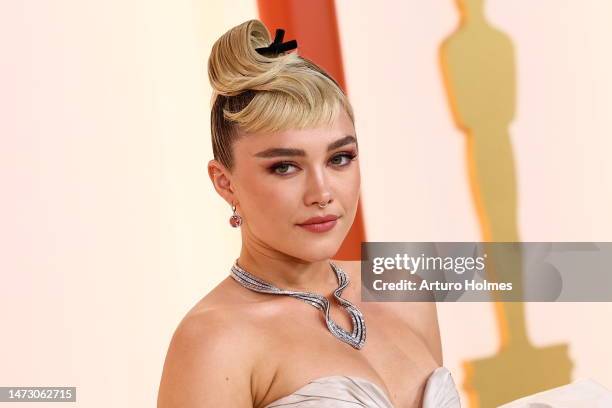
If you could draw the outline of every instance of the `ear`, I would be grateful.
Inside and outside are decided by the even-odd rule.
[[[230,205],[236,205],[239,204],[235,195],[235,190],[231,182],[231,177],[230,173],[223,164],[216,160],[210,160],[208,164],[208,173],[215,189],[220,196]]]

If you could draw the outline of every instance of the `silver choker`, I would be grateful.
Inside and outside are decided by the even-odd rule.
[[[330,261],[330,265],[336,274],[338,280],[339,286],[334,292],[334,296],[339,304],[345,308],[351,317],[352,321],[352,333],[349,333],[334,322],[330,317],[330,304],[326,297],[315,293],[287,290],[283,290],[272,285],[260,279],[241,268],[236,260],[231,269],[231,275],[238,283],[247,288],[262,293],[291,296],[306,302],[324,312],[325,319],[328,329],[335,337],[357,349],[361,349],[365,343],[366,337],[366,328],[363,316],[360,310],[347,300],[340,296],[344,288],[348,285],[349,281],[348,277],[341,268]]]

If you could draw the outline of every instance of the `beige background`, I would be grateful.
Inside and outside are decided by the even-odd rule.
[[[0,186],[2,193],[0,217],[0,322],[0,386],[78,386],[78,407],[154,406],[165,351],[175,326],[189,308],[227,274],[239,248],[239,234],[226,224],[231,211],[214,192],[204,169],[211,155],[208,114],[210,94],[205,65],[212,42],[229,28],[257,15],[255,1],[68,1],[43,2],[28,0],[0,4],[0,105]],[[464,137],[451,122],[437,62],[438,44],[458,24],[454,1],[387,1],[384,8],[372,2],[341,0],[337,8],[347,86],[356,111],[363,180],[363,207],[368,241],[478,241],[479,235],[464,168]],[[519,180],[520,230],[524,241],[611,241],[612,233],[612,164],[607,159],[612,147],[612,92],[611,3],[607,1],[488,1],[488,18],[511,37],[517,52],[518,96],[517,117],[511,128]],[[528,327],[536,345],[568,342],[575,365],[574,378],[589,377],[612,389],[610,304],[528,304]],[[492,354],[496,349],[497,338],[490,304],[439,304],[445,361],[460,386],[462,379],[460,361]]]

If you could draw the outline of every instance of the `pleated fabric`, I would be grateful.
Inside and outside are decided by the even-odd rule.
[[[379,386],[368,380],[359,377],[335,375],[319,378],[312,381],[291,394],[268,404],[265,408],[289,407],[294,408],[353,408],[357,407],[378,408],[395,408],[386,394]],[[458,393],[450,371],[444,367],[438,367],[429,377],[424,391],[423,408],[460,408],[460,402]]]

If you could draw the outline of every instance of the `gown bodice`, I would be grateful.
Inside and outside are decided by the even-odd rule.
[[[335,375],[318,378],[311,381],[291,394],[281,398],[269,404],[265,408],[289,407],[294,408],[354,408],[358,407],[375,408],[402,408],[393,406],[385,392],[379,386],[368,380],[359,377]],[[437,367],[428,378],[424,391],[422,408],[460,408],[460,401],[457,389],[450,372],[446,367]]]

